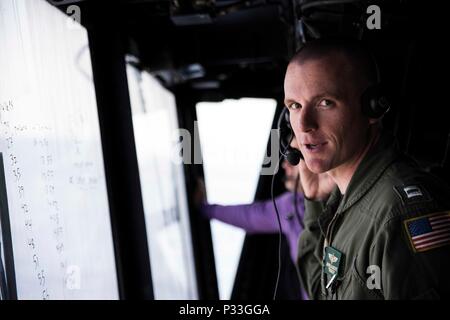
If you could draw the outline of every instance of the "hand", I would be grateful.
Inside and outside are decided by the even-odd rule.
[[[318,201],[322,201],[327,199],[332,191],[336,186],[334,180],[326,173],[316,174],[309,170],[304,160],[301,160],[299,164],[299,169],[301,178],[301,182],[303,190],[305,197],[311,200]]]

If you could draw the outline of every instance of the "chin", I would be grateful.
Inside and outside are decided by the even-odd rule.
[[[309,170],[314,173],[317,174],[325,173],[326,172],[330,170],[329,166],[322,160],[316,159],[306,159],[306,164]]]

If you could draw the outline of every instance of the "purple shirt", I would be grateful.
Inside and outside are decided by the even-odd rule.
[[[248,233],[275,233],[279,232],[279,227],[274,206],[272,200],[258,201],[251,204],[222,206],[223,205],[210,205],[206,204],[202,205],[201,210],[204,215],[209,218],[213,218],[232,225],[242,228]],[[302,228],[296,215],[294,204],[294,193],[290,192],[286,192],[275,198],[280,218],[283,233],[286,237],[289,244],[291,258],[295,265],[297,258],[297,244]],[[298,212],[302,221],[304,214],[304,201],[302,194],[297,194],[297,198]]]

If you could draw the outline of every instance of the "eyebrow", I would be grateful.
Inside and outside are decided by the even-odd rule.
[[[316,101],[322,98],[322,99],[326,97],[330,97],[334,99],[339,100],[339,95],[335,94],[323,93],[315,95],[309,100],[312,101]],[[288,98],[290,99],[284,99],[284,105],[287,106],[291,103],[293,102],[297,102],[296,100]]]
[[[289,99],[285,99],[284,101],[284,105],[287,107],[290,103],[295,101],[296,100]]]

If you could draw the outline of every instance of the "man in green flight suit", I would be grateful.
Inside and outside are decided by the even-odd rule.
[[[318,40],[310,42],[294,56],[287,68],[284,85],[286,106],[290,113],[290,122],[305,160],[299,163],[305,197],[305,230],[299,239],[298,266],[303,283],[311,299],[429,299],[450,297],[450,189],[441,181],[420,169],[416,164],[397,149],[395,139],[382,129],[381,119],[387,108],[386,100],[379,86],[379,73],[374,59],[364,47],[356,42]]]

